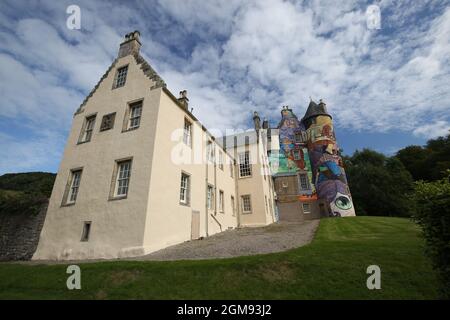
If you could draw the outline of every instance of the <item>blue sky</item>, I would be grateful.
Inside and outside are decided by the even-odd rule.
[[[450,1],[339,1],[317,0],[305,1],[257,0],[241,1],[167,0],[114,2],[110,1],[2,1],[0,5],[0,125],[0,172],[57,171],[74,112],[116,56],[119,44],[126,33],[138,29],[141,33],[143,55],[159,73],[174,93],[186,88],[195,114],[209,129],[245,129],[251,126],[251,113],[256,110],[274,125],[279,121],[281,106],[288,105],[301,117],[306,110],[310,95],[314,100],[324,99],[334,119],[339,144],[347,154],[367,146],[388,155],[407,145],[425,143],[427,139],[446,134],[450,126]],[[69,30],[66,26],[66,7],[73,3],[81,8],[81,30]],[[379,5],[381,12],[381,30],[367,28],[365,12],[370,4]]]

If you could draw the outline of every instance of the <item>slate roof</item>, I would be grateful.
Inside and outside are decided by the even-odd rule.
[[[321,115],[325,115],[330,117],[331,119],[331,115],[327,112],[326,105],[325,103],[321,103],[317,104],[313,101],[311,99],[311,101],[303,118],[302,117],[302,121],[305,121],[310,118],[313,117]]]

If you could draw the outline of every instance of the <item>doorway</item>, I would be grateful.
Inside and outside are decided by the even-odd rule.
[[[191,230],[191,240],[198,239],[200,238],[200,212],[196,210],[194,210],[192,211]]]

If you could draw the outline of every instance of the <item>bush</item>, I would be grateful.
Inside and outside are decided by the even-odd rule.
[[[450,299],[450,171],[448,171],[449,177],[435,182],[426,182],[420,181],[415,183],[415,193],[413,197],[416,205],[416,212],[414,216],[415,221],[421,226],[426,243],[426,253],[430,258],[434,267],[438,273],[441,283],[441,293],[443,298]]]

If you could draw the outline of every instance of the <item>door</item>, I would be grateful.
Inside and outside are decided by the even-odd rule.
[[[200,212],[195,210],[192,211],[191,230],[191,240],[200,238]]]

